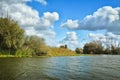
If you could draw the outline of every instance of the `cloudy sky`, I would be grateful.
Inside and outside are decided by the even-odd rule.
[[[62,44],[68,44],[69,48],[74,49],[77,47],[82,47],[85,43],[90,41],[93,40],[99,40],[104,41],[109,37],[111,37],[120,40],[120,1],[118,0],[0,0],[0,16],[6,16],[8,12],[8,14],[11,18],[16,20],[19,24],[21,28],[22,28],[26,31],[26,35],[36,35],[42,37],[46,39],[46,43],[51,46],[58,46]]]

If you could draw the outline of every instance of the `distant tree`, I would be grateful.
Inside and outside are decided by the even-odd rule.
[[[76,48],[75,51],[78,55],[79,54],[83,53],[83,50],[80,48]]]
[[[115,39],[112,35],[111,37],[107,37],[105,42],[102,44],[104,44],[106,49],[105,49],[104,53],[107,54],[119,54],[120,52],[119,53],[120,43],[120,39],[116,38]]]
[[[8,17],[4,18],[0,18],[0,49],[2,50],[9,51],[10,54],[14,54],[17,49],[21,48],[24,43],[24,30],[20,28],[17,22]]]
[[[112,54],[120,54],[120,47],[116,47],[112,46],[111,53]]]
[[[107,48],[104,50],[104,54],[112,54],[111,50],[108,48]]]
[[[65,45],[61,45],[60,48],[64,48],[67,49],[68,47],[66,44]]]
[[[102,54],[103,52],[103,47],[101,42],[97,41],[92,41],[92,42],[85,44],[83,49],[83,53],[88,54]]]
[[[60,48],[65,48],[64,45],[61,45]]]
[[[65,43],[65,47],[67,50],[68,47]]]

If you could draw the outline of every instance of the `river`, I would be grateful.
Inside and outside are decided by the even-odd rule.
[[[97,56],[83,56],[59,57],[50,57],[32,58],[0,58],[0,80],[120,80],[120,56],[116,55],[101,55]]]

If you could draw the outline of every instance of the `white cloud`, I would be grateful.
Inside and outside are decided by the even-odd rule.
[[[14,3],[20,3],[29,2],[33,0],[0,0],[0,2],[5,3],[13,4]]]
[[[66,37],[64,40],[71,41],[77,41],[78,40],[77,36],[75,32],[67,32]]]
[[[37,30],[37,35],[41,37],[49,39],[50,38],[55,38],[56,34],[53,30],[39,30],[38,32]]]
[[[112,32],[108,32],[105,34],[99,33],[97,34],[89,33],[89,37],[94,39],[97,40],[109,38],[118,39],[120,39],[120,35],[113,34]]]
[[[106,32],[108,33],[104,36],[108,36],[106,37],[116,39],[120,40],[120,35],[111,33],[112,32]]]
[[[26,27],[25,31],[26,29],[26,35],[32,36],[30,35],[36,35],[37,34],[34,28],[35,27]]]
[[[53,13],[47,12],[46,12],[42,15],[44,16],[40,18],[39,25],[38,25],[34,28],[39,29],[45,29],[49,27],[53,27],[55,21],[59,20],[59,14],[56,12],[51,12]]]
[[[105,6],[101,8],[99,8],[95,13],[94,11],[93,15],[89,15],[84,18],[84,19],[80,21],[76,20],[72,21],[71,19],[71,22],[75,22],[76,25],[68,25],[69,23],[68,21],[64,23],[63,23],[65,27],[67,27],[69,29],[74,29],[78,28],[76,29],[93,30],[91,31],[98,30],[102,30],[104,29],[108,31],[108,32],[112,32],[119,33],[120,27],[120,7],[114,8],[113,8],[110,6]],[[77,24],[77,28],[76,26]]]
[[[47,4],[46,0],[34,0],[41,3],[44,5],[48,5]]]
[[[66,44],[70,47],[68,48],[74,49],[79,46],[78,38],[76,32],[67,32],[65,38],[62,40],[61,40],[59,44]]]
[[[10,4],[15,3],[21,3],[30,2],[34,0],[1,0],[0,2],[5,2],[6,4],[6,2]],[[35,0],[35,1],[40,3],[44,5],[47,5],[47,1],[45,0]]]
[[[66,20],[68,21],[62,24],[61,23],[61,27],[67,27],[69,29],[77,29],[79,27],[78,20],[74,20],[68,19],[70,20]]]
[[[36,26],[39,22],[40,17],[39,16],[39,12],[33,9],[29,6],[28,6],[24,3],[19,3],[21,2],[17,3],[12,3],[10,6],[9,2],[4,2],[6,3],[0,2],[1,6],[0,4],[0,8],[1,12],[0,10],[0,16],[4,16],[1,14],[5,13],[3,14],[6,15],[8,11],[8,15],[15,20],[18,21],[19,25],[23,27],[25,27]]]
[[[57,33],[53,32],[55,31],[49,28],[54,26],[54,22],[58,20],[59,20],[59,14],[56,12],[44,12],[42,17],[39,16],[39,12],[26,4],[26,2],[31,1],[33,0],[0,0],[0,17],[5,17],[7,14],[8,11],[8,15],[13,19],[17,21],[18,21],[18,23],[20,26],[21,27],[25,30],[27,35],[36,35],[42,37],[44,37],[48,43],[50,39],[52,41],[51,39],[55,38],[56,34]],[[44,3],[45,0],[40,0],[44,2],[42,3],[45,4],[47,3]]]
[[[107,34],[98,33],[98,34],[89,33],[89,37],[93,40],[101,41],[102,42],[106,44],[111,44],[115,45],[119,43],[120,43],[120,35],[117,35],[110,32],[105,33]]]
[[[104,34],[100,33],[96,34],[90,33],[89,34],[88,36],[93,40],[97,40],[104,41],[105,43],[106,39],[106,36]]]
[[[89,37],[97,39],[102,38],[100,39],[105,38],[104,34],[99,33],[97,34],[89,33]]]
[[[119,25],[120,27],[119,21],[120,23],[119,13],[120,15],[120,8],[113,8],[109,6],[104,6],[106,7],[103,7],[99,9],[95,12],[94,11],[93,15],[89,15],[85,17],[83,21],[81,21],[81,24],[84,26],[82,27],[83,29],[94,30],[105,29],[109,31],[115,31],[113,30],[118,31],[118,30],[114,28],[119,28],[120,29]]]

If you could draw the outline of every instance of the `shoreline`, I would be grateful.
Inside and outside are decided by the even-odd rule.
[[[103,55],[113,55],[111,54],[80,54],[68,55],[50,55],[38,56],[23,56],[11,55],[6,55],[0,54],[0,58],[36,58],[49,57],[65,57],[78,56],[90,56]]]

